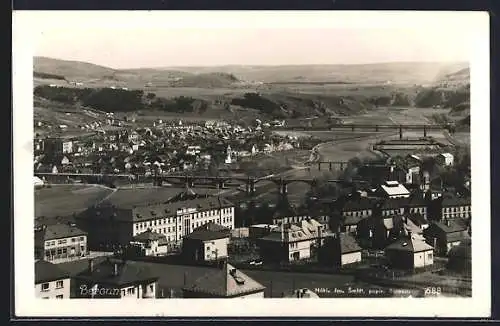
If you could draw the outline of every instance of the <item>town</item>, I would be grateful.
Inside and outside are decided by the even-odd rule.
[[[147,121],[95,111],[95,122],[75,127],[86,134],[70,133],[67,126],[35,119],[34,160],[35,199],[43,206],[35,215],[35,284],[37,298],[303,298],[373,296],[471,296],[471,212],[470,149],[452,141],[446,143],[429,135],[431,129],[439,129],[451,140],[454,133],[446,126],[396,124],[391,135],[370,127],[383,136],[372,142],[369,150],[377,155],[370,159],[324,159],[319,148],[327,141],[304,128],[295,133],[287,121],[256,119],[245,125],[224,119],[200,121],[155,119]],[[333,127],[316,132],[323,134],[336,134]],[[342,143],[343,139],[334,138],[333,143]],[[341,133],[354,132],[352,127]]]

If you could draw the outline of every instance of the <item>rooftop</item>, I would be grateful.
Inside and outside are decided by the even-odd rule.
[[[147,267],[136,264],[130,261],[125,261],[109,258],[95,265],[92,272],[88,269],[84,271],[76,276],[78,279],[85,280],[94,283],[104,283],[119,286],[130,284],[134,284],[145,281],[154,281],[158,279],[158,275],[153,275]],[[117,272],[115,275],[115,263]]]
[[[56,265],[46,261],[40,260],[35,262],[35,284],[36,284],[70,278],[69,273],[61,269]]]
[[[360,247],[354,237],[348,234],[342,233],[340,235],[340,239],[341,253],[344,254],[361,251],[362,248]]]
[[[465,221],[457,219],[453,219],[453,220],[444,221],[440,222],[432,222],[435,226],[442,230],[446,233],[450,233],[466,231],[467,230],[467,226]]]
[[[113,218],[120,221],[136,222],[157,219],[167,217],[176,216],[178,212],[184,214],[183,209],[190,213],[195,212],[200,212],[232,207],[235,206],[225,198],[217,197],[207,197],[205,198],[198,198],[189,200],[173,202],[168,202],[157,204],[150,204],[150,205],[122,208],[117,207],[107,204],[101,205],[97,207],[91,207],[86,211],[86,215],[94,218],[97,216],[102,219]]]
[[[263,291],[265,287],[242,272],[235,269],[232,265],[225,263],[223,267],[215,270],[198,279],[191,284],[186,286],[183,290],[191,292],[203,293],[208,296],[223,297],[234,297],[241,296],[259,291]]]
[[[394,181],[386,181],[386,185],[381,185],[381,187],[387,195],[391,196],[404,195],[408,195],[411,193],[402,185],[398,183],[400,182]]]
[[[419,252],[433,250],[434,248],[423,241],[416,237],[411,236],[409,237],[404,237],[395,241],[395,242],[386,247],[386,250],[392,250],[412,252],[414,253]]]
[[[44,246],[44,241],[74,237],[78,236],[87,235],[86,231],[83,231],[75,226],[73,226],[63,223],[57,223],[59,224],[44,225],[38,230],[35,231],[35,245]]]

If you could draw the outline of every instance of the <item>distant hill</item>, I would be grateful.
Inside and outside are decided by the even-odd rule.
[[[257,81],[266,83],[289,82],[295,81],[306,82],[333,82],[356,83],[375,83],[418,84],[429,83],[444,74],[455,71],[462,68],[467,67],[467,63],[440,63],[405,62],[401,63],[387,63],[344,65],[294,65],[272,66],[236,66],[198,67],[178,67],[175,69],[195,73],[225,72],[233,74],[242,80]]]
[[[116,71],[110,68],[84,62],[76,61],[71,61],[55,59],[44,57],[33,57],[34,72],[41,74],[47,74],[63,76],[67,79],[88,79],[103,78],[103,76],[112,75]]]
[[[60,60],[43,57],[34,57],[34,71],[38,73],[44,73],[64,76],[68,79],[79,79],[83,81],[90,81],[94,79],[99,79],[103,81],[132,82],[141,85],[149,83],[166,87],[226,87],[242,81],[252,81],[266,83],[298,82],[305,83],[309,82],[348,83],[385,83],[410,85],[431,83],[449,74],[468,67],[467,63],[439,63],[411,62],[341,65],[294,65],[272,66],[239,66],[235,65],[208,67],[177,67],[155,68],[125,69],[114,69],[84,62]]]
[[[235,83],[239,82],[238,78],[229,73],[219,72],[213,72],[197,74],[173,69],[169,70],[149,68],[131,69],[127,69],[119,70],[84,62],[62,60],[43,57],[34,57],[34,76],[38,77],[47,75],[60,76],[67,79],[81,82],[91,86],[108,86],[116,84],[117,86],[124,87],[130,84],[140,88],[148,85],[152,85],[158,87],[184,87],[217,88],[228,87]]]

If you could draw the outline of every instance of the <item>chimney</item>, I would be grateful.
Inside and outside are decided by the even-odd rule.
[[[90,273],[92,273],[94,269],[93,259],[89,259],[88,262],[88,269]]]

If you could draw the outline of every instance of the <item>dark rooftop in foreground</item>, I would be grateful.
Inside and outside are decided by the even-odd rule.
[[[58,280],[65,279],[70,277],[69,273],[61,269],[56,265],[46,261],[40,260],[35,262],[35,284],[38,284]]]

